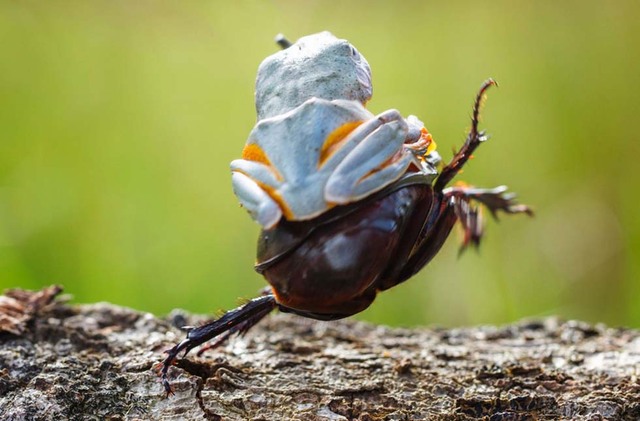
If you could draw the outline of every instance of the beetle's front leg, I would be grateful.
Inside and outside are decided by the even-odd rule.
[[[273,294],[268,294],[261,297],[253,299],[244,305],[228,312],[218,319],[198,327],[189,328],[187,338],[176,345],[172,348],[166,351],[168,355],[163,362],[160,372],[163,385],[167,395],[173,394],[172,389],[167,376],[169,368],[174,362],[180,352],[184,350],[183,358],[194,348],[220,335],[224,335],[221,339],[226,340],[231,333],[244,333],[268,314],[278,305]],[[223,342],[219,341],[216,344],[218,345]]]
[[[479,117],[480,110],[485,92],[488,88],[498,84],[492,79],[488,79],[482,84],[474,102],[472,118],[472,127],[462,147],[454,156],[450,163],[444,167],[441,173],[434,184],[434,190],[437,192],[442,192],[447,184],[453,179],[471,156],[475,150],[481,143],[487,139],[484,131],[478,131]]]

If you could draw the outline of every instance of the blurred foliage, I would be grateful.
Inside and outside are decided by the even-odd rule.
[[[474,93],[487,76],[497,78],[501,88],[490,91],[482,122],[493,138],[479,150],[461,178],[480,186],[507,184],[538,212],[536,218],[503,218],[499,225],[491,221],[482,250],[457,257],[457,239],[452,238],[438,257],[414,279],[383,294],[360,318],[391,324],[437,324],[500,323],[523,317],[550,314],[640,327],[640,225],[638,197],[640,145],[636,119],[640,108],[640,3],[636,1],[437,2],[325,1],[158,2],[154,1],[0,1],[0,287],[34,288],[61,282],[77,302],[109,301],[162,314],[177,306],[202,313],[234,307],[239,297],[252,298],[265,283],[252,269],[258,227],[238,205],[230,186],[229,162],[238,156],[255,119],[252,94],[255,72],[261,60],[277,50],[272,38],[280,31],[294,38],[327,29],[352,42],[367,58],[373,68],[374,98],[369,107],[375,113],[392,107],[421,117],[434,135],[444,159],[463,141]]]

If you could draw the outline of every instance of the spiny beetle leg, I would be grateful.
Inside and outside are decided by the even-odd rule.
[[[469,186],[456,186],[448,188],[443,191],[444,197],[453,205],[455,213],[463,228],[464,237],[460,249],[460,253],[464,251],[469,245],[478,246],[484,233],[484,223],[482,215],[482,210],[475,202],[481,203],[488,208],[494,218],[497,219],[497,212],[502,211],[509,214],[522,213],[532,216],[533,212],[527,205],[518,204],[515,200],[515,194],[507,192],[507,186],[501,186],[491,189],[476,188]]]
[[[223,335],[219,336],[214,342],[205,345],[199,349],[196,355],[200,356],[206,351],[215,349],[222,345],[234,334],[238,334],[239,336],[243,336],[249,329],[255,325],[267,315],[273,309],[265,309],[263,312],[255,314],[254,316],[247,320],[235,326],[229,330]]]
[[[167,356],[163,362],[161,371],[160,372],[163,386],[167,395],[174,394],[167,376],[169,368],[174,362],[180,352],[184,350],[183,357],[187,355],[190,350],[220,335],[225,334],[221,339],[226,340],[230,334],[237,332],[242,334],[272,311],[277,305],[275,297],[272,293],[254,299],[250,301],[242,306],[228,312],[218,319],[204,325],[189,330],[186,339],[167,351]]]
[[[235,329],[231,329],[222,335],[217,338],[214,342],[208,343],[204,345],[197,351],[196,356],[200,357],[204,352],[215,349],[227,342],[227,341],[236,331]]]
[[[507,187],[503,185],[491,189],[481,188],[477,188],[469,186],[456,186],[444,189],[443,194],[447,197],[453,197],[465,200],[472,199],[481,203],[487,207],[491,213],[493,217],[497,219],[497,212],[502,211],[509,214],[521,213],[525,213],[530,216],[533,216],[533,211],[527,206],[522,204],[518,204],[515,199],[516,195],[507,191]]]
[[[479,115],[484,95],[488,88],[494,85],[497,86],[497,82],[492,79],[487,79],[481,86],[473,105],[472,124],[471,129],[461,149],[456,153],[451,161],[442,171],[435,183],[434,188],[435,192],[442,192],[447,184],[451,181],[464,165],[471,156],[475,150],[481,143],[487,139],[484,131],[478,131]]]

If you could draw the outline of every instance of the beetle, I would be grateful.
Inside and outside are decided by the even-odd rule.
[[[335,320],[361,312],[373,302],[377,294],[407,280],[419,271],[438,253],[457,221],[461,224],[464,237],[461,248],[479,245],[483,232],[482,206],[486,207],[494,217],[499,212],[533,214],[529,207],[518,204],[504,186],[486,190],[460,183],[447,187],[475,150],[488,137],[478,129],[480,107],[486,90],[497,84],[491,78],[483,83],[474,101],[470,130],[463,145],[447,165],[443,165],[432,136],[416,116],[404,118],[395,109],[374,115],[364,107],[372,95],[371,72],[368,62],[350,43],[325,32],[301,38],[292,44],[283,37],[277,39],[283,50],[263,60],[258,71],[255,96],[258,121],[250,134],[241,158],[231,163],[233,189],[241,204],[262,227],[258,241],[256,271],[264,276],[270,286],[262,295],[202,326],[188,328],[187,338],[168,350],[161,369],[162,382],[168,395],[172,393],[167,373],[178,355],[215,338],[214,342],[202,349],[216,348],[234,334],[243,334],[274,309],[320,320]]]

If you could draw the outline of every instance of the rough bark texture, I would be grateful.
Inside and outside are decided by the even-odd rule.
[[[218,419],[391,420],[435,419],[545,420],[549,419],[640,420],[640,332],[552,318],[500,327],[481,327],[458,329],[391,329],[348,320],[339,322],[318,322],[275,313],[243,338],[233,338],[227,345],[200,358],[191,355],[170,370],[176,395],[166,399],[154,369],[163,356],[162,351],[185,336],[173,324],[197,323],[203,319],[175,313],[167,320],[109,304],[69,306],[53,298],[59,290],[50,289],[34,294],[15,290],[0,298],[0,420],[35,419]]]

